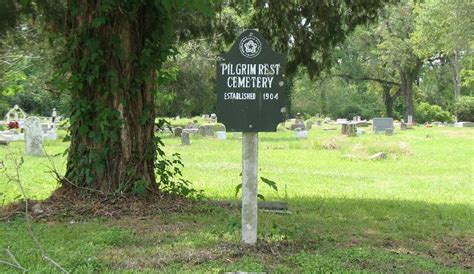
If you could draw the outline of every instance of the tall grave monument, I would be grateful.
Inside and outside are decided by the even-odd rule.
[[[226,126],[226,130],[232,132],[243,132],[242,138],[242,243],[254,245],[257,240],[257,214],[258,174],[258,132],[275,132],[278,124],[284,121],[286,109],[286,104],[284,75],[285,61],[284,55],[274,52],[268,43],[257,30],[246,30],[238,38],[229,51],[217,61],[217,116],[220,122]]]

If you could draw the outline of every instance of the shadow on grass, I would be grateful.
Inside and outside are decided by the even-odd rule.
[[[256,247],[247,247],[240,245],[240,210],[221,209],[203,205],[188,213],[176,213],[160,214],[147,219],[133,218],[124,218],[117,220],[92,220],[75,224],[63,223],[35,224],[47,250],[70,271],[138,270],[147,271],[272,271],[281,272],[361,270],[390,272],[397,271],[415,272],[440,271],[473,271],[474,233],[473,205],[435,204],[422,202],[398,200],[313,198],[290,198],[289,205],[292,214],[259,213],[259,242]],[[39,257],[29,257],[33,243],[25,240],[26,226],[21,222],[0,224],[0,247],[5,248],[10,244],[19,258],[33,270],[44,264]]]
[[[473,207],[469,205],[432,204],[420,202],[384,200],[317,198],[300,198],[288,200],[292,214],[284,215],[260,212],[259,217],[259,244],[255,247],[241,247],[240,242],[240,215],[238,210],[218,210],[207,213],[173,216],[164,224],[154,221],[139,228],[123,223],[119,224],[135,231],[142,231],[145,227],[148,235],[143,242],[132,249],[128,246],[106,254],[104,259],[119,269],[127,269],[134,264],[144,269],[157,267],[164,270],[176,271],[180,270],[257,271],[300,271],[307,270],[330,271],[340,270],[405,271],[414,272],[423,271],[472,270],[474,265],[473,258],[474,235],[472,229],[474,223],[472,215]],[[128,258],[119,264],[113,263],[124,257]],[[163,224],[168,229],[161,229]],[[142,258],[153,258],[146,261]]]

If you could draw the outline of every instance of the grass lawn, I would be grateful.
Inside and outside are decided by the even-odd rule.
[[[35,222],[33,227],[48,254],[70,272],[184,272],[257,271],[284,272],[347,271],[391,272],[474,271],[474,128],[431,128],[417,127],[413,130],[397,131],[394,136],[376,135],[369,132],[361,136],[352,138],[341,136],[338,131],[327,131],[313,127],[307,140],[296,140],[293,132],[260,133],[259,156],[260,175],[277,182],[279,193],[260,183],[259,190],[268,200],[288,201],[291,214],[259,213],[259,244],[252,248],[240,246],[240,214],[238,210],[199,206],[187,213],[163,212],[149,218],[94,219],[47,222]],[[184,175],[210,199],[235,199],[235,187],[240,182],[241,160],[241,139],[229,132],[227,140],[191,137],[192,146],[181,146],[178,138],[164,137],[167,152],[180,152],[185,164]],[[8,261],[7,247],[14,254],[22,266],[33,272],[49,273],[57,270],[42,259],[28,233],[24,220],[20,219],[0,223],[0,260]],[[45,199],[58,186],[48,172],[50,168],[46,158],[24,157],[21,176],[28,195],[36,199]],[[0,176],[0,203],[7,204],[17,198],[20,193],[14,183]],[[56,141],[45,143],[48,153],[53,155],[64,151],[68,144]],[[65,157],[57,156],[52,158],[58,170],[64,170]],[[378,152],[386,152],[387,160],[368,160],[369,156]],[[9,150],[21,155],[22,143],[11,143]],[[8,149],[0,146],[0,158],[5,159]],[[13,269],[0,264],[0,272],[11,272]]]

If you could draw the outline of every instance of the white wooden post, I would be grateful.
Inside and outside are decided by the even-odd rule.
[[[258,211],[257,204],[258,182],[258,133],[254,132],[244,132],[242,136],[242,223],[242,241],[244,244],[255,245],[257,241],[257,219]]]

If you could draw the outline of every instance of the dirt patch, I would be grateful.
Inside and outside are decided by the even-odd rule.
[[[462,239],[455,238],[449,237],[442,238],[442,242],[437,244],[430,255],[439,260],[443,263],[451,266],[460,265],[466,268],[470,269],[474,269],[474,237],[466,237]]]
[[[431,247],[428,251],[420,251],[420,250],[407,247],[404,244],[392,241],[388,244],[384,243],[384,247],[390,251],[399,254],[404,254],[424,257],[426,258],[430,258],[446,266],[458,266],[468,269],[474,269],[474,237],[467,237],[462,239],[451,237],[446,237],[435,242],[424,242],[426,246]]]
[[[191,248],[175,248],[165,247],[149,250],[145,250],[138,246],[136,250],[124,249],[118,249],[110,250],[101,257],[106,261],[110,262],[110,266],[117,269],[163,269],[174,264],[182,264],[189,268],[213,261],[219,261],[227,263],[234,263],[244,256],[254,257],[266,262],[267,268],[281,261],[281,258],[299,248],[289,241],[277,242],[273,242],[259,241],[256,246],[247,246],[235,243],[222,243],[217,245],[195,249]]]
[[[43,201],[31,200],[28,201],[28,212],[31,217],[36,220],[59,221],[70,218],[81,219],[104,217],[115,219],[119,219],[125,217],[145,218],[151,216],[162,214],[164,212],[192,212],[198,202],[174,196],[159,194],[148,195],[144,197],[140,197],[135,195],[123,195],[105,196],[83,195],[77,193],[76,191],[60,188],[51,195],[48,199]],[[7,220],[16,218],[25,214],[26,205],[24,201],[19,201],[0,208],[0,220]]]

